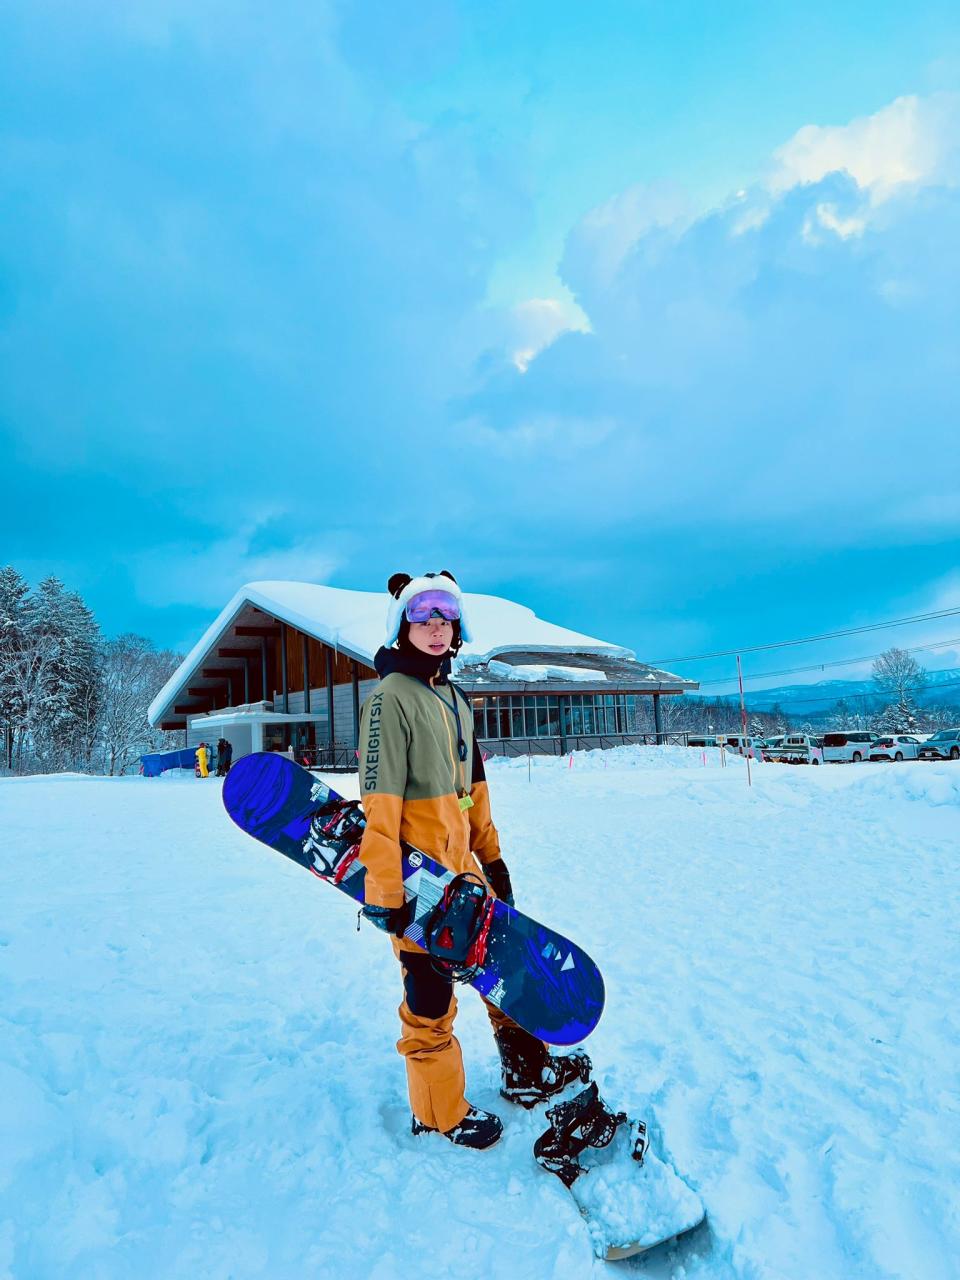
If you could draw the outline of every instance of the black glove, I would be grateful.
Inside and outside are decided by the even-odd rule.
[[[509,872],[504,860],[500,858],[485,865],[484,872],[487,879],[497,898],[503,901],[511,907],[515,906],[513,891]]]
[[[387,907],[368,904],[361,907],[361,914],[379,929],[398,937],[402,937],[407,926],[410,922],[413,915],[414,903],[412,899],[399,907]]]

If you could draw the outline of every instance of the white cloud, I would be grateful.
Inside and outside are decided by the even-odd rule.
[[[580,249],[592,257],[594,273],[598,284],[605,285],[612,281],[632,248],[642,236],[654,230],[680,226],[689,222],[692,212],[689,199],[679,188],[665,184],[634,184],[622,192],[597,206],[584,216],[573,233]]]
[[[260,532],[259,525],[249,525],[226,537],[208,543],[170,542],[130,557],[128,563],[139,599],[150,606],[188,605],[220,608],[245,582],[278,579],[322,583],[327,581],[339,566],[342,558],[330,550],[329,541],[317,536],[302,536],[296,527],[287,531],[298,545],[261,550],[253,545]]]
[[[585,315],[575,303],[553,298],[532,298],[517,305],[512,310],[513,329],[511,359],[516,368],[522,373],[526,372],[533,359],[563,333],[573,331],[589,332],[589,323]]]
[[[843,216],[839,214],[835,204],[828,202],[820,202],[805,220],[803,230],[803,237],[809,244],[819,244],[822,239],[817,228],[828,230],[841,239],[846,239],[862,235],[867,225],[866,219],[861,216]]]
[[[940,93],[927,98],[908,96],[899,98],[872,115],[861,117],[841,126],[806,125],[774,153],[775,166],[768,185],[777,194],[797,185],[815,183],[831,172],[842,171],[850,174],[861,188],[869,192],[872,201],[879,204],[904,185],[949,181],[956,178],[957,135],[960,124],[960,94]]]

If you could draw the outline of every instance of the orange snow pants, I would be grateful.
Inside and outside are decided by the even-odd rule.
[[[403,1031],[396,1047],[405,1060],[411,1109],[419,1121],[441,1131],[447,1131],[460,1123],[470,1109],[465,1097],[465,1078],[461,1050],[452,1030],[458,1006],[452,983],[434,970],[429,955],[405,950],[400,953],[406,998],[398,1008]],[[496,1007],[484,1000],[493,1031],[517,1025]]]

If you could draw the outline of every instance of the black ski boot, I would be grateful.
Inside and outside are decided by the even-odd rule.
[[[641,1121],[630,1121],[624,1112],[613,1113],[599,1096],[597,1086],[595,1081],[569,1101],[558,1104],[546,1112],[551,1127],[537,1139],[534,1148],[535,1158],[541,1166],[557,1175],[568,1189],[584,1171],[578,1157],[588,1148],[600,1149],[609,1146],[621,1125],[629,1126],[631,1157],[641,1165],[647,1148],[646,1125]]]
[[[471,1106],[467,1114],[459,1124],[441,1134],[454,1144],[475,1149],[487,1149],[496,1143],[501,1137],[503,1126],[499,1117]],[[419,1121],[415,1115],[412,1118],[411,1132],[416,1136],[426,1133],[435,1133],[440,1131]]]
[[[502,1078],[501,1095],[506,1099],[529,1109],[557,1094],[576,1079],[586,1084],[589,1080],[592,1064],[588,1055],[581,1050],[565,1055],[553,1055],[543,1043],[519,1027],[505,1027],[496,1032],[495,1037],[502,1064]]]

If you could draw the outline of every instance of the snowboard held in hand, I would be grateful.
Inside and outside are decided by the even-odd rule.
[[[479,895],[482,912],[482,961],[465,969],[466,979],[488,1000],[533,1035],[553,1045],[573,1045],[587,1036],[598,1023],[604,1004],[604,981],[593,959],[564,936],[484,893]],[[241,829],[335,886],[362,905],[366,869],[357,856],[364,820],[358,804],[345,801],[307,769],[276,753],[256,753],[237,760],[224,780],[223,801],[228,814]],[[402,873],[406,900],[413,903],[413,913],[404,935],[411,941],[424,946],[424,929],[430,930],[456,886],[454,874],[422,852],[405,845],[402,849]]]

